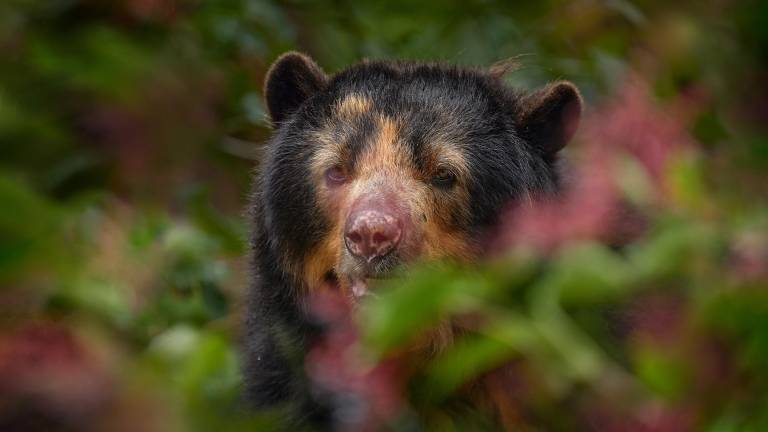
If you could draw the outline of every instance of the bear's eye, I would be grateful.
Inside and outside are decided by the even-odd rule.
[[[448,189],[453,187],[456,182],[456,176],[450,171],[446,169],[439,169],[431,179],[431,183],[437,187],[444,189]]]
[[[326,180],[330,186],[339,186],[347,181],[347,177],[346,173],[342,167],[337,165],[326,170],[325,175]]]

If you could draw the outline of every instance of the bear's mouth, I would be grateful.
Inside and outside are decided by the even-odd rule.
[[[364,297],[376,295],[374,291],[379,280],[395,278],[402,269],[404,263],[409,260],[399,251],[393,251],[385,255],[366,261],[353,256],[349,253],[342,253],[341,258],[333,268],[328,269],[323,278],[323,284],[332,291],[346,294],[356,302]]]
[[[364,297],[376,295],[370,289],[373,280],[389,279],[388,275],[361,275],[339,274],[334,270],[329,270],[324,277],[324,282],[329,289],[335,292],[342,292],[347,291],[350,296],[355,300],[359,300]]]
[[[323,284],[328,288],[336,292],[345,293],[355,300],[359,300],[366,296],[375,296],[375,287],[377,280],[390,279],[396,276],[402,268],[406,260],[403,254],[399,252],[393,252],[372,260],[364,261],[357,258],[348,253],[343,253],[338,263],[326,272],[323,279]]]

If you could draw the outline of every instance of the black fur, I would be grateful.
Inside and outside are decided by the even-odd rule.
[[[401,139],[407,143],[415,166],[423,166],[422,145],[439,134],[447,145],[456,146],[469,161],[471,175],[467,182],[471,198],[469,218],[460,216],[460,209],[447,208],[445,212],[455,212],[454,222],[459,229],[477,238],[495,223],[501,209],[510,202],[525,197],[552,193],[557,189],[558,181],[554,157],[574,132],[564,122],[578,120],[581,103],[577,90],[570,84],[560,83],[537,93],[528,94],[508,87],[495,75],[483,70],[467,69],[444,65],[395,62],[366,62],[355,65],[329,78],[306,56],[291,54],[281,57],[272,68],[265,85],[267,102],[276,129],[255,185],[251,206],[253,284],[250,288],[244,356],[246,395],[253,406],[264,407],[287,403],[315,424],[330,424],[330,411],[313,397],[303,372],[304,352],[318,332],[304,310],[304,286],[288,263],[300,263],[306,252],[322,239],[330,224],[319,210],[309,173],[309,161],[317,146],[311,132],[334,124],[331,106],[350,93],[362,95],[373,101],[373,111],[402,119]],[[376,125],[364,115],[352,125],[339,126],[338,137],[347,147],[352,165]]]
[[[318,66],[308,57],[302,54],[291,52],[283,55],[275,62],[266,75],[264,91],[273,124],[278,125],[294,112],[307,98],[322,88],[325,84],[326,76]]]

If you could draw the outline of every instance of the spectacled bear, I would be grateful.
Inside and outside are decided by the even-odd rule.
[[[480,69],[412,62],[364,61],[330,76],[306,55],[290,52],[278,58],[267,73],[264,87],[265,99],[274,130],[256,179],[250,206],[252,285],[249,290],[244,352],[245,397],[256,407],[290,404],[294,413],[315,424],[330,421],[330,412],[313,393],[302,371],[304,354],[318,332],[307,311],[306,299],[313,291],[331,289],[358,298],[367,294],[369,279],[387,277],[394,269],[414,260],[451,260],[468,263],[479,256],[483,237],[494,227],[502,209],[511,203],[540,199],[558,191],[558,154],[575,132],[583,104],[575,85],[561,80],[531,93],[504,84],[502,67]]]

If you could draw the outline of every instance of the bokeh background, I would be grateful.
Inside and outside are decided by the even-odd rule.
[[[281,425],[274,413],[248,413],[239,402],[238,341],[247,276],[245,211],[250,181],[269,131],[260,87],[270,62],[290,48],[308,52],[330,73],[365,57],[434,60],[478,66],[514,57],[522,66],[508,77],[509,84],[532,89],[554,79],[571,79],[582,91],[588,106],[579,135],[567,151],[574,162],[574,185],[561,201],[544,208],[510,210],[484,264],[475,269],[421,269],[406,282],[383,288],[381,301],[365,309],[359,326],[350,326],[333,302],[319,301],[320,315],[338,330],[309,356],[308,373],[351,405],[338,420],[349,430],[454,430],[492,428],[487,418],[461,408],[441,415],[470,378],[493,372],[504,400],[503,421],[521,430],[768,431],[768,56],[768,3],[760,1],[552,0],[534,2],[491,0],[392,1],[306,0],[3,0],[0,4],[0,430],[61,430],[72,431],[271,430]],[[459,315],[482,316],[480,329],[413,376],[397,372],[398,347],[444,317]],[[351,361],[347,352],[361,352],[365,361]]]

